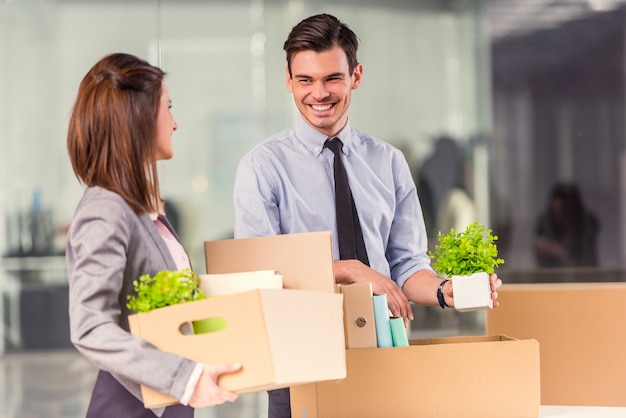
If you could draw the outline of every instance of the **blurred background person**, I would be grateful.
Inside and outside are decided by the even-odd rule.
[[[539,216],[536,226],[534,247],[538,265],[542,267],[569,267],[598,266],[597,247],[597,240],[599,229],[599,222],[596,216],[585,207],[579,187],[575,183],[565,182],[559,182],[553,186],[545,211]]]

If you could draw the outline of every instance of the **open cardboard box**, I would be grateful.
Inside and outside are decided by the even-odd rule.
[[[409,347],[346,349],[347,378],[339,381],[328,381],[291,387],[291,409],[293,418],[344,418],[348,417],[371,418],[389,417],[398,418],[421,417],[462,418],[476,417],[487,418],[540,417],[540,382],[539,343],[534,340],[521,340],[499,335],[476,337],[455,337],[412,340]]]
[[[534,284],[505,284],[498,289],[500,307],[487,312],[486,325],[487,333],[504,333],[520,339],[532,338],[539,341],[541,354],[541,379],[542,405],[602,406],[626,406],[626,307],[626,283],[538,283]]]
[[[242,363],[242,371],[223,375],[219,381],[220,386],[228,390],[241,393],[275,389],[301,383],[344,378],[346,374],[343,320],[343,295],[326,292],[282,289],[262,289],[222,296],[161,308],[150,312],[131,315],[129,319],[131,333],[140,336],[165,351],[174,353],[198,362],[213,364]],[[224,329],[216,332],[194,335],[182,335],[180,327],[190,321],[204,320],[208,318],[219,318],[226,325]],[[174,404],[179,401],[142,385],[142,394],[145,407],[150,408]]]

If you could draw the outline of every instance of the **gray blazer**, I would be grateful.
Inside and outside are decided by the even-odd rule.
[[[177,399],[181,398],[195,365],[193,361],[160,350],[144,340],[129,333],[128,321],[127,296],[133,293],[133,281],[145,274],[153,275],[162,270],[176,270],[176,265],[148,213],[137,215],[119,195],[99,187],[91,187],[86,189],[73,217],[68,233],[66,258],[69,280],[69,308],[71,341],[86,358],[100,369],[110,372],[121,384],[137,398],[141,400],[140,383]],[[158,408],[153,411],[160,416],[163,408]]]

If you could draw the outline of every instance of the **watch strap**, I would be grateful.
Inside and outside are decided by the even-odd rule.
[[[445,284],[449,281],[448,279],[444,279],[440,284],[438,287],[437,292],[437,297],[440,307],[443,309],[447,307],[451,307],[445,302],[445,299],[443,293],[443,288]]]

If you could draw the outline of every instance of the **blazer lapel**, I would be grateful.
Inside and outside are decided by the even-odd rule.
[[[168,229],[173,235],[179,243],[181,243],[189,261],[190,266],[192,271],[193,271],[193,267],[189,255],[176,231],[175,231],[173,227],[170,223],[166,216],[160,215],[159,213],[158,218]]]
[[[166,264],[168,270],[174,271],[178,269],[164,241],[160,235],[154,223],[149,214],[144,212],[145,213],[140,214],[139,217],[143,225],[147,230],[155,245],[158,249]],[[167,222],[166,226],[171,229],[171,225],[169,227]]]

